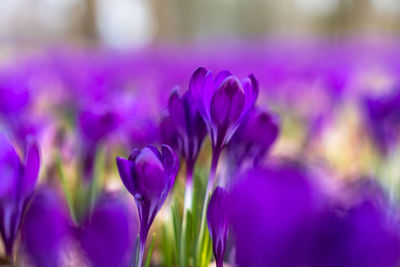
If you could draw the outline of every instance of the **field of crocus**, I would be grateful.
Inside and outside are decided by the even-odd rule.
[[[81,47],[58,47],[9,51],[0,59],[0,266],[96,266],[158,266],[333,267],[383,267],[400,266],[400,57],[398,40],[369,41],[362,39],[345,40],[335,43],[319,40],[271,40],[260,43],[215,43],[206,48],[193,45],[158,45],[131,52],[119,52],[103,49],[91,50]]]

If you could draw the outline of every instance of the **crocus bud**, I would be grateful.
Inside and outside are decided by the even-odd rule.
[[[205,68],[199,67],[193,74],[190,83],[190,91],[197,107],[206,124],[214,150],[222,150],[253,106],[258,96],[258,83],[252,74],[242,80],[240,80],[227,71],[222,71],[214,78],[211,70],[207,72]]]
[[[208,226],[212,240],[213,244],[213,251],[217,267],[223,267],[223,260],[225,251],[228,232],[229,225],[230,221],[229,218],[228,195],[227,191],[221,187],[217,187],[214,192],[211,198],[208,206],[207,215],[207,220]]]
[[[13,247],[16,236],[21,224],[21,220],[34,189],[38,176],[40,164],[40,159],[38,147],[35,143],[29,141],[27,147],[25,154],[25,161],[21,162],[16,152],[13,147],[4,136],[0,135],[0,184],[2,188],[0,190],[0,232],[3,239],[6,252],[9,257],[12,257]]]
[[[136,148],[127,159],[116,157],[117,164],[120,176],[126,188],[134,196],[138,210],[140,221],[140,234],[141,254],[139,262],[141,263],[143,252],[147,237],[148,232],[155,217],[166,199],[167,196],[174,183],[179,167],[179,160],[171,148],[166,145],[162,145],[161,152],[155,147],[150,145],[140,150]]]
[[[239,169],[242,164],[247,160],[251,161],[256,166],[268,151],[277,138],[279,133],[279,119],[277,115],[266,111],[262,111],[258,109],[253,109],[234,134],[227,147],[228,153],[235,169]]]
[[[202,118],[197,110],[190,92],[186,92],[182,97],[178,95],[177,89],[170,95],[168,107],[170,120],[178,135],[178,146],[181,154],[185,157],[186,161],[190,168],[192,168],[196,160],[204,138],[206,134],[206,128]]]

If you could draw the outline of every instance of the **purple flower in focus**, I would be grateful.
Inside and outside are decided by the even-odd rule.
[[[162,120],[160,126],[161,136],[163,143],[171,144],[173,148],[177,148],[180,153],[186,160],[186,174],[184,210],[189,210],[192,208],[193,176],[193,172],[196,160],[198,156],[203,141],[206,134],[206,128],[203,120],[195,106],[190,92],[188,91],[181,97],[179,95],[177,89],[170,95],[168,107],[169,116],[165,116]]]
[[[24,218],[21,231],[22,235],[22,245],[24,250],[29,256],[34,266],[46,267],[47,266],[62,266],[61,257],[62,250],[64,249],[69,232],[70,231],[67,213],[65,208],[65,204],[55,191],[49,188],[40,188],[33,198]]]
[[[78,232],[78,236],[81,246],[89,260],[95,266],[128,266],[129,258],[132,248],[132,244],[138,231],[137,219],[132,213],[128,206],[119,197],[108,194],[101,197],[94,208],[93,213],[88,215],[84,222],[82,227]]]
[[[193,74],[190,83],[190,91],[197,107],[206,124],[212,143],[213,149],[220,152],[230,139],[240,124],[248,113],[252,108],[258,96],[258,83],[253,75],[250,75],[244,79],[240,80],[227,71],[221,71],[214,79],[212,70],[208,71],[200,66]]]
[[[279,119],[276,114],[254,109],[249,114],[247,117],[239,127],[228,144],[227,148],[230,159],[234,168],[239,169],[243,162],[250,159],[253,164],[251,165],[258,165],[259,162],[268,151],[277,138],[279,133]]]
[[[213,243],[213,251],[217,267],[223,267],[223,260],[225,251],[228,232],[229,225],[230,223],[229,216],[228,195],[227,191],[220,187],[217,187],[211,197],[210,201],[208,205],[207,216],[207,220],[208,226]]]
[[[134,197],[138,209],[140,221],[140,248],[141,250],[139,262],[139,267],[143,259],[143,253],[149,229],[156,215],[160,209],[174,183],[179,167],[179,160],[171,148],[166,145],[162,145],[161,152],[155,147],[150,145],[140,150],[136,148],[131,154],[128,159],[117,157],[117,164],[120,176],[126,188]]]
[[[166,136],[169,137],[166,141],[171,140],[171,132],[177,132],[177,141],[180,152],[185,158],[189,169],[193,169],[196,160],[204,138],[206,134],[206,128],[202,118],[198,112],[195,106],[190,92],[187,92],[181,97],[176,89],[171,95],[169,99],[168,107],[170,122],[173,124],[169,127],[173,127],[177,130],[167,129],[165,123],[163,129],[167,130]],[[174,144],[173,140],[172,144]]]
[[[40,157],[38,148],[35,143],[28,141],[24,162],[22,162],[13,147],[4,136],[0,135],[0,216],[0,231],[4,244],[7,256],[12,257],[14,242],[21,224],[21,220],[34,189],[38,176],[40,164]]]

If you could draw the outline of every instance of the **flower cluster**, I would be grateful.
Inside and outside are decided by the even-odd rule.
[[[131,55],[108,54],[101,57],[70,52],[50,54],[0,72],[0,237],[0,265],[19,266],[175,266],[183,267],[232,266],[320,267],[337,266],[393,267],[400,265],[399,167],[398,169],[400,115],[397,79],[378,85],[362,79],[369,70],[366,62],[355,64],[364,49],[344,45],[337,49],[321,45],[309,48],[292,44],[287,52],[285,46],[243,47],[237,51],[222,49],[215,53],[177,57],[178,53],[153,50]],[[395,72],[397,67],[383,55],[370,65],[380,63]],[[229,69],[215,72],[198,66],[198,62],[205,62],[216,70]],[[382,90],[365,90],[365,84],[377,87]]]

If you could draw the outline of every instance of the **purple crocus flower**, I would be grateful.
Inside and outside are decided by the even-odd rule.
[[[227,148],[229,157],[234,168],[239,169],[242,164],[247,160],[251,160],[253,165],[258,165],[259,162],[268,151],[277,138],[279,133],[279,119],[277,115],[273,113],[257,109],[253,109],[237,130],[228,144]]]
[[[196,108],[193,102],[193,99],[189,91],[188,91],[181,97],[176,89],[170,96],[168,106],[169,116],[164,118],[161,123],[161,137],[173,145],[177,145],[181,155],[186,159],[186,174],[187,172],[185,195],[185,209],[191,209],[193,183],[192,179],[194,166],[203,141],[206,134],[206,128],[202,118]]]
[[[95,206],[92,214],[87,214],[82,227],[78,231],[78,238],[82,248],[90,262],[95,266],[128,266],[130,252],[132,251],[132,244],[138,232],[137,218],[124,201],[119,196],[108,193],[102,195]]]
[[[0,231],[4,244],[7,256],[12,258],[13,250],[13,246],[21,223],[21,219],[26,209],[29,200],[33,192],[38,176],[40,164],[40,159],[38,147],[35,143],[28,141],[24,162],[22,162],[13,147],[3,135],[0,135],[0,171],[1,175],[0,190]]]
[[[213,251],[217,267],[223,267],[223,261],[226,245],[228,230],[230,222],[229,217],[228,194],[226,190],[221,187],[217,187],[211,197],[208,207],[207,214],[207,218],[208,226],[212,240],[213,244]]]
[[[23,251],[28,255],[34,266],[46,267],[55,266],[62,266],[61,258],[62,256],[62,250],[64,247],[68,238],[70,229],[65,204],[56,192],[48,187],[44,187],[37,190],[25,215],[21,231]]]
[[[192,171],[204,138],[206,134],[206,128],[202,118],[198,112],[194,104],[193,99],[189,91],[187,92],[181,97],[176,89],[170,96],[168,105],[169,115],[173,124],[178,134],[178,142],[180,153],[185,157],[188,167]]]
[[[138,210],[140,221],[140,246],[139,267],[141,265],[148,232],[155,217],[166,199],[168,194],[174,183],[179,167],[179,160],[171,148],[166,145],[162,145],[161,152],[154,146],[150,145],[140,150],[136,149],[132,152],[128,159],[117,157],[117,164],[120,176],[126,188],[134,197]]]
[[[250,75],[244,79],[240,80],[234,76],[228,71],[221,71],[214,79],[212,70],[208,71],[200,66],[193,74],[190,83],[190,91],[197,107],[206,124],[211,140],[213,148],[215,152],[220,152],[230,139],[240,124],[248,113],[252,108],[258,96],[258,83],[254,76]]]

